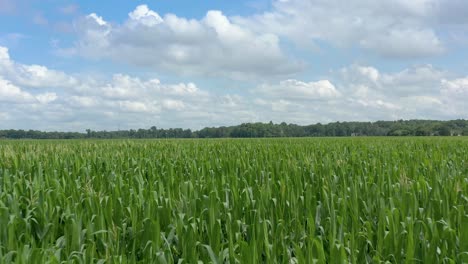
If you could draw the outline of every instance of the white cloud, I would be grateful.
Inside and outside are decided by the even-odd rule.
[[[145,5],[140,5],[132,12],[129,13],[130,23],[134,22],[136,24],[134,25],[141,24],[149,27],[154,26],[163,22],[163,20],[159,15],[159,14],[151,10]]]
[[[468,96],[465,80],[464,78],[455,79],[451,79],[452,74],[448,72],[437,69],[430,65],[414,66],[398,72],[390,73],[381,73],[375,68],[356,65],[341,69],[342,84],[340,86],[348,95],[349,101],[366,107],[375,108],[387,108],[386,113],[391,113],[390,117],[401,118],[447,119],[462,118],[467,118],[466,103]]]
[[[200,92],[200,91],[194,83],[189,83],[187,84],[183,83],[179,83],[179,84],[168,86],[170,87],[162,87],[162,88],[165,93],[183,96],[191,95],[195,95]]]
[[[393,97],[403,97],[411,95],[426,94],[431,94],[438,93],[440,89],[440,82],[448,73],[435,68],[431,65],[414,66],[403,70],[399,72],[389,73],[380,73],[376,68],[367,66],[355,65],[350,66],[340,70],[345,86],[352,89],[358,94],[362,94],[376,92],[383,93],[383,95]]]
[[[467,77],[450,80],[444,79],[442,81],[442,88],[441,93],[444,98],[443,108],[447,108],[448,113],[452,115],[456,115],[460,113],[464,113],[464,118],[468,118],[468,75]]]
[[[236,17],[232,20],[236,23],[252,29],[257,32],[271,33],[288,38],[305,47],[314,47],[314,41],[327,41],[338,47],[353,47],[357,46],[385,57],[400,58],[415,58],[432,56],[442,54],[445,49],[442,40],[436,33],[434,24],[441,22],[433,18],[437,12],[447,5],[441,0],[396,1],[392,0],[375,1],[367,0],[352,0],[348,1],[332,0],[327,1],[317,0],[275,0],[271,11],[266,12],[248,17]]]
[[[412,28],[396,29],[393,28],[383,34],[370,36],[360,41],[360,45],[365,48],[376,51],[376,52],[385,57],[402,58],[409,58],[428,57],[434,55],[440,55],[445,51],[441,41],[431,29],[416,29]]]
[[[290,112],[290,113],[294,111],[294,108],[300,107],[302,105],[292,103],[291,101],[280,99],[281,100],[273,101],[271,103],[271,110],[275,112]]]
[[[0,120],[6,120],[10,118],[8,114],[6,113],[4,113],[0,112]]]
[[[234,122],[234,120],[250,120],[250,111],[236,109],[226,103],[228,98],[240,104],[240,96],[216,95],[200,88],[193,82],[170,84],[162,83],[159,79],[153,78],[145,79],[124,74],[114,74],[110,78],[96,79],[89,76],[78,75],[74,78],[62,72],[52,70],[40,65],[25,65],[12,60],[6,48],[0,48],[0,102],[0,111],[3,116],[15,116],[15,119],[1,124],[0,128],[30,128],[50,130],[81,130],[85,128],[102,129],[117,129],[117,124],[123,129],[145,127],[152,125],[167,127],[192,127],[200,128],[214,123]],[[74,82],[66,85],[41,85],[41,83],[59,83],[72,78]]]
[[[167,99],[163,101],[163,107],[169,110],[177,110],[179,111],[184,109],[185,107],[185,106],[183,102],[184,101],[178,100]]]
[[[380,76],[380,75],[379,71],[375,68],[371,67],[360,66],[357,66],[353,67],[353,69],[357,74],[359,76],[363,76],[364,78],[368,78],[369,80],[373,82],[377,82],[379,80]],[[347,70],[346,68],[345,71]],[[354,74],[356,73],[351,73]]]
[[[208,11],[205,17],[200,20],[188,19],[169,14],[162,17],[145,5],[140,5],[134,11],[129,13],[129,18],[121,24],[110,24],[101,17],[94,13],[76,22],[76,26],[79,39],[76,43],[75,47],[61,51],[62,53],[82,55],[91,58],[107,58],[135,65],[166,70],[182,74],[196,74],[237,78],[246,78],[258,76],[286,75],[300,71],[302,67],[301,63],[289,60],[280,47],[280,40],[276,35],[268,33],[254,33],[249,28],[238,25],[220,11]]]
[[[0,102],[15,103],[23,103],[32,102],[35,98],[30,94],[21,90],[20,88],[14,85],[9,81],[4,79],[0,77]]]
[[[257,92],[263,96],[267,97],[300,100],[321,100],[335,98],[340,96],[340,94],[332,83],[328,80],[322,80],[315,82],[304,82],[292,79],[287,80],[283,81],[276,85],[272,85],[264,84],[257,88]]]
[[[47,104],[57,99],[57,95],[54,93],[40,93],[35,96],[28,92],[24,91],[19,87],[13,84],[8,80],[3,79],[0,75],[0,102],[4,103],[9,104],[9,106],[17,104],[37,104],[35,103]]]
[[[355,102],[363,106],[364,107],[381,109],[388,110],[398,110],[402,108],[394,103],[386,102],[380,99],[374,100],[370,100],[366,98],[364,99],[350,99],[351,102]]]
[[[99,26],[106,26],[107,24],[106,20],[105,22],[104,20],[100,15],[99,17],[96,13],[92,13],[90,14],[85,18],[87,18],[95,22]]]
[[[115,74],[110,82],[103,84],[97,84],[103,86],[94,91],[95,94],[110,100],[138,100],[147,99],[158,100],[162,98],[182,98],[186,100],[190,100],[193,97],[203,98],[208,96],[208,92],[200,90],[194,83],[164,84],[157,79],[153,79],[143,80],[139,78],[123,74]],[[165,105],[168,108],[174,109],[175,105],[169,106],[170,103]],[[87,93],[93,93],[93,91],[88,90]],[[173,100],[169,100],[169,102],[173,102]]]
[[[235,109],[240,107],[242,106],[244,102],[244,98],[238,95],[229,95],[229,94],[224,96],[220,99],[221,101],[221,105],[227,108]]]
[[[56,100],[57,100],[58,97],[56,93],[47,92],[47,93],[37,95],[36,98],[41,104],[47,104],[52,102]]]
[[[231,125],[246,122],[268,121],[307,124],[321,122],[361,120],[386,120],[416,118],[444,119],[467,118],[468,78],[455,78],[452,74],[429,65],[416,66],[392,72],[382,71],[376,67],[353,64],[318,81],[306,81],[295,79],[287,79],[273,83],[255,84],[241,91],[208,90],[191,82],[181,83],[167,83],[155,77],[144,78],[127,74],[101,75],[100,79],[77,74],[73,77],[63,72],[53,70],[41,65],[24,65],[13,60],[5,48],[0,48],[0,68],[4,70],[0,75],[0,128],[12,128],[57,130],[74,130],[83,131],[87,128],[108,130],[136,128],[147,128],[153,125],[160,127],[180,127],[197,129],[207,126]],[[32,83],[58,83],[54,78],[64,81],[72,78],[77,85],[72,87],[60,86],[33,85]]]
[[[21,86],[37,88],[49,88],[56,87],[71,88],[78,85],[78,81],[74,78],[62,72],[48,69],[47,67],[39,65],[26,65],[14,62],[10,58],[8,48],[0,46],[0,75],[6,76],[10,80],[16,84]]]
[[[466,15],[468,11],[468,2],[464,0],[434,0],[436,8],[433,13],[433,18],[439,22],[444,25],[468,25],[468,18]],[[466,26],[465,28],[465,35],[466,33]]]
[[[256,98],[251,101],[258,119],[265,121],[272,120],[278,122],[284,121],[305,124],[320,122],[345,121],[359,120],[364,121],[407,119],[446,119],[467,118],[468,78],[452,79],[452,74],[429,65],[416,66],[393,72],[383,72],[371,66],[352,65],[343,69],[337,74],[329,76],[334,89],[326,90],[331,93],[322,93],[322,95],[335,95],[321,98],[320,93],[314,94],[315,89],[305,89],[305,87],[317,87],[319,82],[312,82],[313,86],[297,80],[289,80],[283,81],[276,85],[260,85],[253,94]]]
[[[120,101],[119,103],[121,110],[126,112],[145,113],[152,113],[159,112],[159,110],[158,106],[154,103],[137,101]]]
[[[10,58],[8,49],[5,47],[0,46],[0,65],[6,64],[10,63]]]
[[[86,107],[84,108],[90,107],[94,107],[100,105],[100,100],[98,97],[86,96],[82,96],[72,95],[65,99],[65,100],[68,105],[72,107]]]
[[[452,80],[443,79],[442,82],[443,90],[442,90],[445,94],[465,100],[468,100],[468,77],[464,77],[466,78],[460,78]]]
[[[148,89],[148,83],[143,83],[140,79],[131,77],[127,75],[119,74],[114,75],[111,83],[106,84],[106,86],[102,88],[102,95],[108,98],[115,99],[134,99],[138,98],[142,96],[141,92]],[[159,85],[159,80],[154,81],[149,81],[149,84],[154,83]]]

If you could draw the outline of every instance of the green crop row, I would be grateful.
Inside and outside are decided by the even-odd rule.
[[[360,138],[204,140],[10,141],[0,141],[0,263],[198,263],[370,263],[468,263],[468,138]]]

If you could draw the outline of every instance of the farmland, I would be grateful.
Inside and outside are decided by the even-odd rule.
[[[205,140],[132,140],[0,141],[0,262],[35,263],[134,263],[196,263],[199,259],[205,263],[344,263],[384,263],[468,263],[468,138],[390,138],[221,139]]]

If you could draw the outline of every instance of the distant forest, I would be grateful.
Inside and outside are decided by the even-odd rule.
[[[87,130],[83,133],[77,132],[47,132],[31,130],[0,130],[0,138],[7,139],[79,139],[92,138],[101,139],[124,138],[250,138],[273,137],[332,137],[357,136],[468,136],[468,120],[460,120],[443,121],[425,120],[409,120],[366,122],[337,122],[326,124],[319,124],[300,126],[300,125],[281,123],[282,124],[266,123],[245,123],[237,126],[219,127],[209,127],[196,131],[178,128],[172,129],[160,129],[154,126],[148,129],[127,130],[113,131],[99,131]]]

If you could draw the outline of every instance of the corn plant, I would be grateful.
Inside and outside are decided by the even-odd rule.
[[[0,263],[196,263],[200,261],[204,263],[468,263],[468,138],[362,138],[162,140],[0,141]]]

